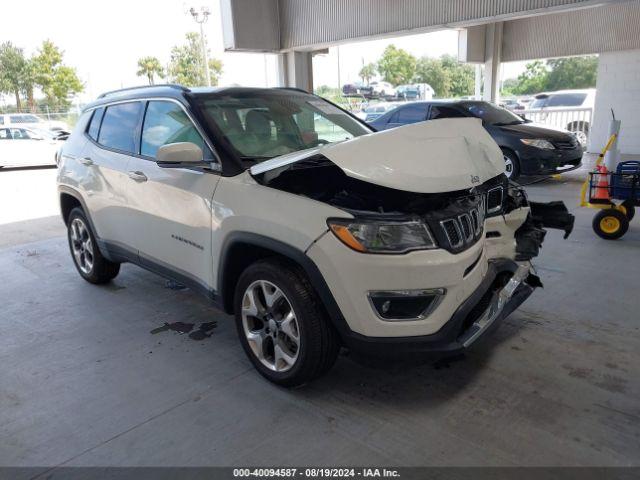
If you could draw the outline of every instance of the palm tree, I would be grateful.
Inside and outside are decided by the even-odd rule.
[[[364,83],[368,85],[370,80],[375,76],[376,72],[376,65],[372,63],[368,63],[370,64],[363,65],[359,73],[359,75],[362,79]]]
[[[156,75],[161,78],[165,78],[164,70],[160,62],[156,57],[149,56],[138,59],[138,67],[137,76],[146,76],[151,86],[156,82],[154,80]]]

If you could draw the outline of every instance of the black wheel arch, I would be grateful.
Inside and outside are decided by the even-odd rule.
[[[318,267],[305,252],[295,247],[275,239],[255,233],[238,231],[230,233],[225,240],[222,247],[219,261],[217,290],[220,305],[227,314],[233,314],[233,300],[237,282],[244,270],[253,263],[264,258],[275,257],[283,258],[299,267],[306,275],[319,298],[334,326],[340,334],[349,330],[336,301]]]

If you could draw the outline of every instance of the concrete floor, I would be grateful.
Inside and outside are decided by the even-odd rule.
[[[82,281],[72,265],[59,217],[0,225],[0,270],[3,274],[0,297],[0,466],[53,466],[366,465],[640,465],[640,414],[638,262],[640,231],[637,220],[625,238],[616,242],[601,241],[591,232],[592,211],[575,208],[578,184],[554,181],[528,188],[533,200],[565,199],[578,218],[575,233],[565,242],[557,231],[550,233],[537,264],[545,289],[537,291],[482,347],[447,366],[433,363],[376,365],[342,355],[328,376],[295,391],[271,386],[253,370],[240,347],[231,318],[216,311],[191,291],[168,289],[163,279],[127,264],[113,284],[99,288]],[[152,330],[177,320],[198,326],[217,321],[211,336],[194,340],[187,334]]]

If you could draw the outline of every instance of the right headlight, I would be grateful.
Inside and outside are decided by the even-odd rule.
[[[554,145],[550,142],[544,139],[519,139],[523,144],[537,148],[547,150],[551,150],[555,149]]]
[[[405,221],[399,222],[352,219],[328,219],[328,226],[340,241],[356,251],[370,253],[404,253],[414,250],[438,248],[427,225],[420,221]]]

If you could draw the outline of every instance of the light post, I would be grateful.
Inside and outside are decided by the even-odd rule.
[[[210,12],[209,8],[205,6],[201,6],[198,11],[195,7],[190,7],[189,12],[195,21],[199,24],[200,30],[201,47],[204,63],[204,67],[207,86],[211,86],[211,81],[210,76],[208,56],[205,38],[204,33],[203,24],[207,22]]]

